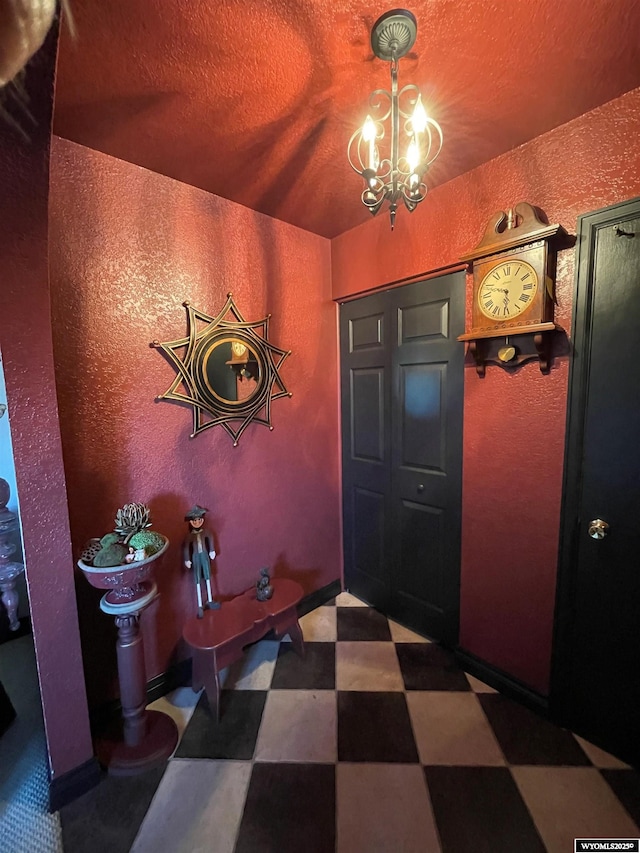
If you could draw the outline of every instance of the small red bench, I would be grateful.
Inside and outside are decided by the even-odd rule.
[[[219,672],[242,657],[244,647],[262,638],[272,629],[278,639],[289,633],[295,650],[300,656],[304,656],[304,644],[296,608],[304,592],[298,583],[285,579],[272,579],[273,597],[263,603],[256,599],[256,590],[253,588],[231,600],[222,603],[218,610],[205,610],[204,618],[193,617],[186,622],[183,631],[183,638],[193,651],[192,689],[196,692],[204,686],[214,718],[219,721],[220,687]]]

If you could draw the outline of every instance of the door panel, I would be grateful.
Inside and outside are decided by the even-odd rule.
[[[571,412],[567,441],[580,444],[568,458],[565,485],[564,551],[558,606],[557,654],[560,662],[554,673],[553,693],[569,726],[608,749],[634,762],[640,762],[637,715],[640,704],[640,645],[637,640],[638,610],[640,603],[640,427],[640,202],[583,218],[581,239],[590,251],[581,258],[579,280],[585,290],[577,302],[576,356],[571,383]],[[610,525],[607,537],[597,541],[589,536],[589,522],[600,517]]]
[[[345,579],[348,587],[373,605],[419,631],[450,643],[458,639],[463,371],[464,348],[456,341],[464,326],[464,273],[458,273],[392,290],[350,303],[341,307],[341,351],[343,426],[343,467],[345,551]]]
[[[398,327],[400,344],[410,343],[431,338],[447,338],[448,322],[448,301],[434,301],[400,308],[398,312]]]
[[[351,374],[352,422],[351,432],[352,458],[363,461],[384,462],[384,368],[374,367],[372,368],[354,369]]]
[[[349,332],[350,352],[363,349],[380,348],[384,347],[384,318],[383,314],[376,313],[360,317],[356,317],[349,320]]]
[[[426,608],[431,611],[432,619],[441,620],[443,614],[441,581],[445,567],[442,560],[443,524],[444,518],[442,508],[427,506],[410,501],[401,501],[400,523],[399,558],[397,566],[397,578],[394,587],[395,598],[394,609],[398,615],[403,615],[406,611]]]
[[[401,420],[401,463],[404,468],[414,468],[434,471],[442,473],[444,464],[444,419],[442,415],[442,404],[443,374],[446,382],[446,364],[413,364],[400,366],[400,403],[399,416]]]
[[[384,495],[355,486],[352,492],[354,528],[352,564],[354,571],[364,576],[369,576],[372,583],[378,582],[384,586],[385,582],[384,541],[385,514]]]

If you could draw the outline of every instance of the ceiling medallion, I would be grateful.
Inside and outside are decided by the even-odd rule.
[[[191,438],[212,426],[221,426],[232,437],[235,447],[248,424],[255,421],[272,429],[270,409],[272,400],[291,395],[287,390],[278,370],[291,353],[274,346],[268,339],[269,316],[254,322],[245,321],[229,293],[224,307],[217,316],[212,317],[196,309],[187,302],[182,303],[187,310],[187,337],[178,340],[166,342],[153,341],[150,346],[159,349],[177,370],[177,375],[167,391],[157,397],[156,401],[165,400],[193,406],[193,432]]]
[[[428,191],[424,179],[431,164],[440,153],[443,137],[440,125],[426,114],[417,85],[409,84],[398,91],[398,61],[413,48],[417,31],[417,23],[413,14],[407,10],[395,9],[383,14],[372,27],[371,44],[374,54],[380,59],[391,63],[391,91],[377,88],[369,97],[370,111],[362,127],[355,131],[348,144],[348,158],[350,164],[366,183],[360,199],[374,216],[387,200],[393,231],[398,203],[402,200],[411,213],[425,197]]]

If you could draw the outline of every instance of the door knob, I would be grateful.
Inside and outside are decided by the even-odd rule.
[[[609,524],[601,519],[597,518],[589,522],[588,535],[595,540],[601,540],[608,535]]]
[[[420,493],[424,492],[424,486],[423,484],[419,484],[417,487],[417,492]]]

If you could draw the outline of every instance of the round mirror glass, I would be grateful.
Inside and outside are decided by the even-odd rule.
[[[258,393],[263,377],[263,371],[256,351],[248,340],[240,337],[228,335],[211,341],[202,351],[201,375],[207,390],[214,399],[226,404],[239,405],[250,400]]]

